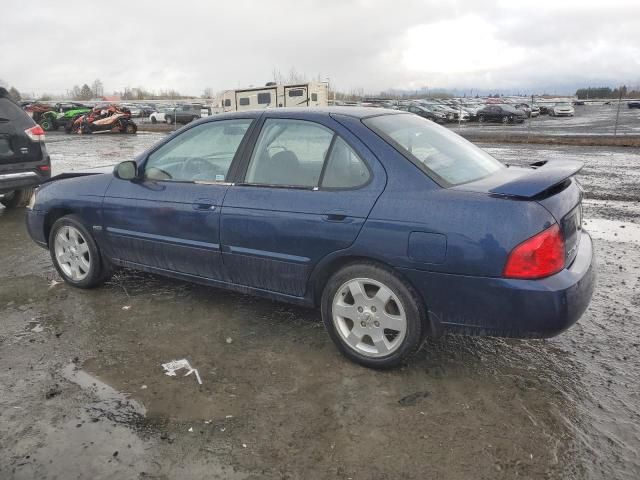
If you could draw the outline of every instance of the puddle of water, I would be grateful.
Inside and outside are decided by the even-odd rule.
[[[603,219],[588,219],[583,222],[585,229],[590,233],[593,238],[615,242],[640,244],[640,225],[634,223]]]
[[[146,408],[139,402],[130,398],[125,394],[117,390],[84,371],[78,368],[72,363],[64,367],[61,373],[64,378],[86,390],[90,390],[97,398],[97,402],[91,405],[91,410],[110,419],[128,423],[139,420],[146,415]]]

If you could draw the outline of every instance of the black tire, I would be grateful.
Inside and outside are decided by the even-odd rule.
[[[26,188],[7,193],[6,192],[0,201],[6,208],[20,208],[24,207],[28,204],[31,197],[34,191],[34,188]]]
[[[128,122],[125,126],[124,133],[131,134],[135,134],[137,131],[137,125],[133,122]]]
[[[152,124],[156,124],[157,122],[157,121],[156,117],[151,117],[151,122]]]
[[[50,118],[46,117],[45,117],[41,120],[40,125],[44,131],[50,131],[57,130],[58,127],[56,121]]]
[[[48,242],[51,259],[56,269],[65,282],[75,287],[86,289],[95,287],[101,284],[111,276],[112,268],[108,261],[103,258],[95,241],[91,233],[84,225],[79,217],[75,215],[67,215],[58,219],[53,225],[50,231]],[[68,275],[60,265],[55,252],[55,238],[62,228],[68,226],[75,228],[81,235],[88,248],[89,263],[90,267],[85,277],[80,280],[75,280]]]
[[[321,303],[322,319],[330,337],[342,354],[351,360],[366,367],[377,369],[387,369],[397,367],[403,363],[420,348],[426,332],[426,310],[422,301],[413,288],[390,269],[373,263],[357,263],[348,265],[337,272],[327,281],[322,294]],[[348,280],[363,278],[375,280],[390,289],[399,300],[405,313],[406,319],[406,333],[404,339],[389,355],[376,357],[364,355],[347,344],[335,326],[332,313],[333,303],[334,298]]]
[[[485,118],[484,115],[479,115],[478,119],[479,123],[483,123],[485,122]]]

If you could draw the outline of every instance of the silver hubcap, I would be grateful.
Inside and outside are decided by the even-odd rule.
[[[332,307],[332,315],[334,326],[344,342],[351,348],[360,354],[370,357],[382,357],[390,354],[400,347],[406,335],[407,324],[405,311],[400,301],[390,288],[375,280],[366,278],[356,278],[344,283],[338,290],[333,300]]]
[[[91,264],[91,258],[87,242],[80,232],[75,228],[71,226],[64,226],[58,230],[54,240],[54,249],[56,258],[59,265],[65,275],[75,281],[80,281],[87,277],[89,273]]]

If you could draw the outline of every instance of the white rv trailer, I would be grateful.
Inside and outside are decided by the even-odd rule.
[[[220,100],[220,111],[225,112],[241,111],[267,108],[324,106],[328,106],[328,84],[323,82],[310,82],[299,84],[285,84],[281,85],[269,84],[263,87],[255,87],[243,89],[225,91]]]

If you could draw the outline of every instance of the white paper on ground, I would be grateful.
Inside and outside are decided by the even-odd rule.
[[[202,382],[197,369],[194,369],[186,359],[182,359],[180,360],[175,360],[161,365],[164,370],[165,370],[165,374],[169,376],[176,376],[176,371],[183,369],[187,369],[187,373],[183,376],[189,376],[191,373],[195,373],[196,380],[200,385]]]

